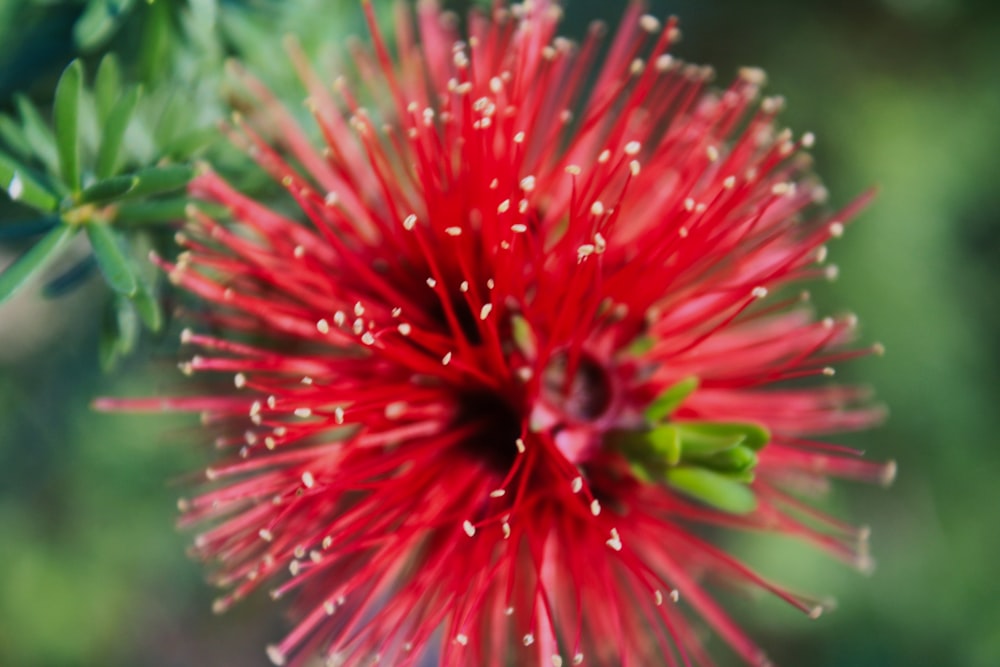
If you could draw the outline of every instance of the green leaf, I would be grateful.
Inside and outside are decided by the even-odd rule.
[[[114,174],[119,160],[121,146],[130,121],[141,94],[140,88],[132,87],[120,97],[110,111],[105,122],[96,164],[96,175],[98,179],[108,178]]]
[[[765,446],[770,440],[770,434],[767,429],[755,423],[745,422],[684,421],[686,422],[674,422],[681,431],[681,435],[685,450],[694,453],[710,453],[730,448],[738,444],[742,444],[754,450],[758,450]]]
[[[131,190],[138,182],[138,178],[132,175],[124,175],[106,179],[88,187],[81,192],[77,200],[80,204],[91,203],[99,203],[119,198]]]
[[[23,159],[30,159],[32,155],[32,148],[25,135],[23,128],[12,118],[5,114],[0,114],[0,139],[12,150]]]
[[[680,430],[672,425],[665,425],[653,429],[643,435],[644,439],[649,443],[649,451],[657,460],[671,466],[676,465],[680,461],[682,453],[682,443]]]
[[[81,92],[83,81],[83,69],[79,60],[74,60],[64,71],[56,87],[53,108],[54,121],[61,171],[64,181],[73,192],[77,192],[81,185],[80,159],[79,115],[81,100]]]
[[[84,51],[88,51],[99,46],[111,36],[123,21],[135,0],[104,0],[90,3],[74,26],[74,40],[79,48]]]
[[[655,399],[646,410],[645,415],[646,419],[653,423],[661,422],[674,412],[699,386],[699,381],[697,377],[690,377],[679,381],[670,387]]]
[[[666,470],[666,482],[674,489],[711,507],[734,514],[747,514],[757,508],[757,500],[751,488],[746,484],[705,468],[680,466]]]
[[[703,459],[702,463],[706,466],[720,471],[738,473],[746,471],[751,471],[756,467],[758,460],[756,452],[752,449],[743,445],[739,445],[733,448],[719,452]]]
[[[100,223],[91,223],[86,225],[87,234],[101,270],[108,284],[114,291],[129,296],[135,295],[138,288],[137,280],[129,263],[128,259],[122,251],[116,235],[107,225]]]
[[[141,327],[135,308],[130,300],[117,295],[114,300],[118,337],[118,352],[123,357],[132,353],[137,345],[141,331]]]
[[[132,302],[135,308],[143,322],[151,331],[156,332],[162,328],[163,324],[163,314],[159,301],[155,297],[152,291],[142,279],[138,279],[138,291],[132,298]]]
[[[181,221],[186,219],[186,208],[191,202],[190,198],[183,197],[151,201],[133,202],[124,202],[118,205],[115,220],[116,224],[128,225],[133,224],[151,224]]]
[[[38,242],[17,259],[0,274],[0,303],[4,302],[26,284],[29,279],[56,256],[75,233],[76,228],[61,224],[52,230]]]
[[[194,168],[187,165],[168,165],[166,166],[149,168],[138,171],[132,174],[139,179],[134,187],[128,194],[129,198],[160,194],[185,187],[195,174]]]
[[[101,61],[96,74],[94,84],[94,92],[99,122],[105,124],[112,109],[121,96],[122,87],[121,78],[121,69],[118,59],[114,53],[108,53]]]
[[[54,173],[59,171],[59,158],[55,138],[49,126],[33,103],[26,96],[16,94],[14,99],[20,115],[25,138],[31,147],[31,153],[38,160],[43,163],[48,171]]]
[[[163,149],[166,155],[177,160],[187,159],[196,153],[220,140],[221,134],[217,129],[210,127],[201,128],[181,133],[169,142]]]
[[[55,210],[59,204],[57,197],[32,177],[29,170],[5,154],[0,151],[0,182],[12,200],[21,202],[43,212],[50,212]]]
[[[0,243],[13,240],[19,240],[42,234],[49,231],[57,225],[62,223],[61,217],[55,215],[51,215],[27,220],[13,221],[5,221],[0,224]]]
[[[99,340],[99,357],[102,370],[106,372],[113,370],[121,357],[126,355],[133,349],[138,338],[139,330],[138,321],[134,309],[129,300],[119,295],[114,295],[106,303],[103,316],[103,325]]]
[[[89,254],[43,286],[42,293],[45,298],[57,298],[73,290],[87,280],[96,268],[96,260],[92,254]]]

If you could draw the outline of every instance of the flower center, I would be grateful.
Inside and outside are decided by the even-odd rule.
[[[471,391],[460,396],[457,423],[459,427],[467,426],[473,429],[473,435],[465,439],[465,446],[470,456],[484,462],[491,469],[504,473],[512,466],[517,455],[516,441],[521,434],[522,414],[502,396],[494,392],[486,391]]]
[[[591,356],[583,353],[570,368],[571,361],[566,353],[556,354],[544,370],[541,381],[541,398],[553,410],[573,422],[595,422],[608,412],[613,400],[613,386],[607,370]]]

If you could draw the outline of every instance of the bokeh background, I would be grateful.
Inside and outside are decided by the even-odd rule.
[[[864,340],[884,342],[888,354],[839,368],[841,375],[873,384],[892,415],[884,428],[846,440],[877,458],[899,460],[899,478],[890,490],[841,483],[826,503],[833,511],[871,524],[878,568],[864,577],[791,542],[768,538],[740,539],[731,546],[756,565],[806,590],[835,593],[839,609],[813,622],[772,600],[738,605],[737,616],[754,631],[780,666],[1000,666],[1000,237],[1000,4],[989,0],[756,0],[656,0],[654,12],[681,16],[684,38],[675,51],[686,60],[713,64],[724,82],[742,65],[760,65],[769,73],[769,91],[787,97],[786,123],[797,131],[815,131],[817,167],[838,205],[875,184],[881,189],[877,200],[830,250],[842,273],[836,284],[816,286],[817,304],[826,312],[854,311],[860,318]],[[282,619],[264,595],[218,618],[209,612],[213,593],[203,582],[202,568],[184,556],[188,536],[173,529],[184,473],[204,465],[192,420],[97,414],[88,408],[93,396],[158,392],[176,384],[177,327],[142,338],[138,352],[111,373],[102,373],[96,360],[105,288],[94,278],[55,300],[29,290],[0,307],[0,665],[8,667],[130,666],[265,666],[262,645],[282,636]],[[73,31],[89,3],[66,0],[0,0],[0,111],[12,108],[14,91],[23,91],[45,107],[60,71],[77,54],[92,65],[105,50],[116,49],[146,68],[136,76],[159,77],[156,58],[143,57],[145,26],[156,19],[146,2],[97,0],[117,14],[109,34],[83,47]],[[299,32],[315,54],[361,29],[355,2],[158,0],[203,25],[198,37],[225,56],[226,12],[237,12],[239,21]],[[615,21],[623,6],[612,0],[568,0],[565,32],[578,37],[592,19]],[[291,77],[272,43],[242,56],[279,79]],[[24,244],[0,240],[0,266],[10,261]],[[0,221],[24,215],[0,196]],[[721,650],[722,664],[736,664]]]

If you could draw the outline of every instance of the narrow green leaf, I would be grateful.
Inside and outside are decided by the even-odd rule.
[[[4,114],[0,114],[0,140],[20,157],[23,159],[30,159],[32,155],[32,150],[24,131],[20,124],[8,115]]]
[[[758,460],[756,452],[752,449],[743,445],[739,445],[733,448],[719,452],[703,460],[703,464],[709,467],[720,471],[733,472],[738,472],[749,471],[756,467]]]
[[[114,300],[116,311],[116,319],[118,334],[118,343],[117,348],[120,356],[125,357],[133,352],[138,342],[141,332],[141,325],[134,306],[130,300],[117,294]]]
[[[9,156],[0,151],[0,183],[5,189],[8,195],[12,200],[21,202],[43,212],[52,212],[60,205],[56,196],[31,176],[29,170]]]
[[[98,2],[90,2],[85,10],[74,26],[74,40],[79,48],[84,51],[89,51],[99,46],[109,38],[121,24],[135,0],[105,0]]]
[[[131,118],[141,94],[140,88],[132,87],[119,98],[110,111],[105,122],[96,164],[96,175],[98,179],[108,178],[114,174],[119,163],[122,143]]]
[[[676,423],[682,432],[682,438],[686,447],[690,441],[692,447],[716,447],[722,449],[718,444],[712,445],[716,441],[735,441],[731,446],[738,444],[743,444],[755,450],[759,450],[770,441],[770,432],[762,426],[751,422],[684,421]]]
[[[137,292],[132,298],[132,302],[141,319],[148,329],[154,332],[158,332],[163,327],[163,314],[159,301],[155,297],[152,291],[142,279],[139,279]]]
[[[30,145],[32,154],[36,159],[43,163],[49,172],[56,174],[59,170],[59,159],[55,137],[46,121],[32,102],[25,95],[15,95],[14,99],[20,115],[25,138]]]
[[[186,165],[169,165],[149,168],[138,171],[132,174],[139,179],[134,187],[128,194],[129,198],[160,194],[185,187],[194,175],[195,171],[193,167]]]
[[[114,291],[129,296],[134,296],[138,288],[137,280],[129,263],[128,259],[122,251],[116,235],[107,225],[99,223],[91,223],[86,225],[87,234],[101,270],[108,284]]]
[[[682,454],[682,443],[680,430],[672,425],[665,425],[651,430],[645,436],[650,445],[651,454],[658,460],[672,466],[679,462]]]
[[[102,58],[95,77],[94,86],[95,101],[100,125],[105,124],[113,107],[122,95],[121,70],[117,56],[113,53],[109,53]]]
[[[124,202],[118,205],[115,220],[116,224],[130,225],[135,224],[150,224],[182,221],[186,219],[186,208],[191,202],[190,198],[183,197],[160,200],[135,202]]]
[[[744,441],[745,437],[742,433],[722,433],[718,434],[706,433],[694,427],[687,427],[685,423],[676,423],[681,441],[682,457],[686,460],[694,458],[704,458],[733,448],[739,445]]]
[[[58,276],[44,285],[42,292],[46,298],[57,298],[68,293],[83,283],[93,272],[96,268],[96,260],[92,254],[89,254]]]
[[[76,228],[66,225],[58,225],[45,236],[10,265],[0,275],[0,303],[4,302],[26,284],[28,280],[57,255],[74,234]]]
[[[138,178],[133,175],[125,175],[108,178],[88,187],[81,192],[77,200],[80,204],[105,202],[119,198],[130,191],[138,182]]]
[[[661,394],[650,404],[645,413],[646,419],[653,423],[661,422],[676,410],[683,402],[689,396],[696,390],[699,385],[698,377],[690,377],[681,380],[670,387]]]
[[[164,149],[165,154],[175,160],[185,160],[220,140],[221,134],[214,128],[201,128],[181,133],[171,141]]]
[[[674,489],[688,496],[717,509],[734,514],[747,514],[756,509],[757,501],[753,491],[748,485],[707,469],[696,467],[679,466],[666,471],[666,481]]]
[[[7,241],[25,239],[29,237],[40,235],[49,231],[58,224],[62,222],[59,216],[54,215],[25,220],[0,222],[0,243]]]
[[[54,121],[61,171],[64,181],[73,192],[78,192],[81,184],[80,161],[79,112],[83,79],[83,68],[79,60],[74,60],[64,71],[56,87],[53,108]]]

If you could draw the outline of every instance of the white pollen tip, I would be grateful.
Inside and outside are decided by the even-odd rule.
[[[304,486],[307,488],[312,488],[315,484],[315,477],[309,472],[307,471],[302,474],[301,478]]]
[[[739,70],[740,78],[753,85],[760,86],[765,85],[767,78],[766,74],[763,69],[755,67],[744,67]]]
[[[271,542],[273,539],[273,534],[267,529],[261,529],[258,533],[259,537],[266,542]]]
[[[330,332],[330,326],[326,319],[321,319],[316,323],[317,330],[321,333],[326,334]]]
[[[410,214],[404,219],[403,224],[404,229],[408,231],[412,230],[415,226],[417,221],[417,216],[414,214]]]
[[[880,483],[884,486],[890,486],[894,481],[898,471],[898,466],[895,460],[889,460],[884,466],[879,479]]]
[[[803,136],[801,141],[804,148],[810,148],[814,146],[815,142],[815,135],[811,132],[806,132]]]
[[[523,439],[518,437],[515,442],[516,447],[519,453],[523,453],[527,450]]]
[[[590,509],[593,516],[599,516],[601,512],[601,506],[598,500],[594,499],[590,505]]]
[[[820,605],[815,605],[808,613],[809,618],[814,620],[819,618],[823,614],[824,608]]]
[[[675,603],[679,602],[680,596],[679,592],[677,589],[673,589],[669,594],[670,599]]]
[[[492,310],[492,304],[484,304],[481,309],[479,316],[481,320],[485,321],[489,315]]]
[[[752,296],[759,299],[765,298],[768,294],[767,288],[762,286],[757,286],[752,291]]]
[[[578,493],[582,490],[583,486],[583,481],[582,477],[578,476],[571,481],[571,486],[573,493]]]
[[[194,334],[190,328],[186,328],[182,330],[180,336],[180,340],[182,344],[189,343],[192,339]]]
[[[271,645],[266,648],[267,657],[275,667],[283,667],[286,663],[286,657],[279,647]]]
[[[553,667],[563,667],[563,660],[561,656],[557,654],[553,654],[551,657],[551,663]]]
[[[409,336],[412,331],[412,327],[410,324],[403,322],[405,323],[400,323],[397,327],[398,332],[404,336]]]
[[[661,606],[663,603],[663,596],[661,590],[654,590],[654,601],[657,606]]]
[[[309,418],[312,414],[312,409],[304,407],[302,408],[296,408],[294,411],[295,416],[302,418]]]
[[[840,238],[844,235],[845,228],[843,224],[839,222],[832,222],[829,227],[829,232],[832,238]]]
[[[579,652],[574,655],[572,662],[573,665],[581,665],[584,659],[584,655]]]
[[[610,532],[610,538],[605,542],[609,547],[615,551],[621,551],[623,546],[618,531],[613,527]]]
[[[455,640],[458,644],[462,646],[466,646],[469,640],[468,636],[463,633],[456,634]]]
[[[836,374],[836,370],[832,367],[824,367],[821,372],[824,376],[831,377],[835,375]]]
[[[447,352],[442,358],[441,363],[446,366],[451,362],[452,356],[452,352]]]
[[[470,538],[475,536],[476,532],[475,526],[469,521],[465,520],[463,523],[463,530]]]
[[[658,33],[662,29],[662,25],[659,19],[654,16],[649,14],[645,14],[640,17],[639,22],[640,27],[645,31],[652,34]]]
[[[236,388],[242,388],[246,386],[247,380],[246,376],[242,373],[237,373],[234,377],[234,384]]]
[[[641,143],[638,141],[630,141],[625,145],[624,150],[625,154],[633,157],[639,153],[641,149]]]
[[[533,634],[529,633],[523,636],[522,640],[523,646],[529,646],[533,644],[535,640]]]
[[[502,497],[506,495],[506,491],[503,489],[497,489],[490,492],[489,496],[492,498],[498,498]]]
[[[877,342],[872,345],[872,353],[880,357],[885,355],[886,349],[883,343]]]
[[[534,191],[536,184],[536,178],[533,176],[527,176],[520,181],[520,188],[526,192]]]
[[[445,229],[446,234],[453,237],[457,237],[461,235],[462,231],[461,227],[454,226],[450,226]]]
[[[592,215],[599,216],[603,215],[605,211],[605,207],[603,203],[599,200],[592,203],[591,210]]]

